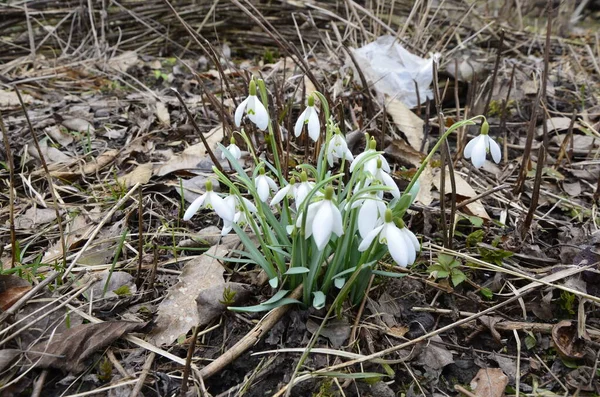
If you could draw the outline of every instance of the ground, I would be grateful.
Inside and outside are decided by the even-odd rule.
[[[34,1],[1,3],[0,78],[1,175],[0,214],[0,396],[65,395],[155,396],[178,395],[406,396],[599,395],[598,238],[600,79],[599,5],[597,1],[393,2],[131,1]],[[259,267],[240,259],[243,248],[234,232],[221,239],[221,220],[209,209],[184,222],[182,213],[203,190],[216,164],[231,173],[231,163],[221,158],[218,144],[229,145],[236,106],[247,96],[250,77],[265,79],[272,119],[276,120],[286,169],[315,159],[318,153],[307,136],[294,137],[294,125],[311,91],[323,92],[353,154],[363,152],[365,132],[374,138],[391,166],[393,179],[402,192],[439,138],[443,129],[479,114],[488,117],[491,137],[501,145],[502,158],[477,168],[462,154],[467,141],[479,134],[479,126],[459,127],[432,156],[420,178],[420,193],[403,218],[422,246],[414,265],[402,270],[386,255],[377,266],[394,277],[373,277],[362,299],[345,301],[338,316],[330,314],[333,291],[321,309],[289,304],[268,313],[228,311],[227,306],[257,306],[277,293]],[[377,69],[386,66],[381,57],[370,66],[357,49],[383,36],[419,57],[413,69],[437,58],[436,69],[405,81],[405,94],[389,97],[390,81],[377,78]],[[270,141],[246,120],[252,148],[242,143],[244,166],[251,169],[250,151],[273,161]]]

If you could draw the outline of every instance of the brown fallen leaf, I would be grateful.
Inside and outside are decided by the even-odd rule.
[[[405,105],[400,101],[396,99],[392,99],[387,102],[386,112],[391,115],[395,125],[406,137],[408,142],[412,148],[418,151],[420,150],[424,135],[423,130],[424,121],[420,117],[415,114]]]
[[[470,386],[475,396],[486,397],[502,397],[509,380],[502,370],[498,368],[482,368],[473,379],[470,383]]]
[[[87,361],[97,351],[106,347],[125,334],[143,329],[148,323],[143,323],[120,321],[114,321],[95,324],[83,324],[69,329],[59,334],[55,334],[50,340],[36,344],[27,353],[28,357],[34,364],[36,368],[52,368],[74,373],[82,373],[87,367]]]
[[[21,351],[17,349],[2,349],[4,350],[0,350],[0,373],[2,372],[10,366],[8,365],[12,365],[15,360],[21,353]]]
[[[74,137],[71,133],[66,132],[57,125],[53,125],[44,129],[44,131],[51,139],[59,144],[64,147],[68,146],[70,144],[74,141]]]
[[[184,335],[193,327],[202,321],[198,314],[196,299],[201,291],[225,284],[223,275],[224,269],[220,262],[211,256],[224,257],[229,250],[221,245],[215,245],[203,254],[191,260],[185,265],[179,278],[178,283],[168,289],[167,296],[159,305],[156,326],[150,334],[150,342],[158,346],[173,343],[179,336]]]
[[[91,133],[95,132],[94,126],[87,120],[80,118],[68,118],[62,120],[61,124],[66,128],[72,131],[76,131],[82,133]]]
[[[157,117],[160,123],[167,127],[171,125],[170,119],[170,115],[166,106],[164,102],[157,101],[156,103],[155,110],[155,114]]]
[[[152,176],[154,167],[152,163],[147,163],[138,165],[134,170],[118,178],[119,183],[123,184],[128,188],[133,186],[138,183],[142,185],[146,184]]]
[[[585,354],[585,348],[586,344],[584,339],[589,339],[589,336],[585,335],[581,338],[578,337],[577,330],[577,325],[575,322],[568,320],[563,320],[555,325],[552,330],[552,340],[558,352],[562,357],[570,359],[581,359]]]
[[[119,153],[119,150],[113,149],[105,152],[101,154],[92,162],[87,163],[83,168],[83,173],[87,175],[94,173],[100,170],[113,162]]]
[[[571,123],[571,118],[567,117],[551,117],[546,120],[546,124],[548,132],[551,133],[554,131],[568,130]],[[536,135],[538,138],[543,136],[543,126],[539,126],[536,131]],[[575,129],[581,129],[581,125],[577,122],[573,124]]]
[[[477,194],[471,185],[464,180],[459,174],[455,173],[454,176],[456,185],[457,203],[461,203],[462,199],[475,197]],[[470,214],[481,218],[485,220],[489,220],[491,219],[480,200],[477,200],[464,206]],[[439,191],[441,184],[441,173],[439,169],[435,169],[433,177],[433,183]],[[449,172],[446,168],[445,179],[445,194],[451,194],[451,185]]]
[[[164,164],[155,169],[155,174],[159,176],[163,176],[176,171],[194,169],[198,169],[210,172],[212,172],[212,168],[213,164],[208,156],[206,154],[205,156],[206,150],[203,143],[198,143],[187,148],[180,154],[171,158]]]
[[[56,211],[52,209],[40,208],[35,207],[31,207],[23,214],[16,217],[15,222],[15,227],[18,229],[31,229],[51,222],[56,219]]]
[[[0,275],[0,308],[3,312],[7,310],[33,287],[25,280],[19,277],[12,275]]]

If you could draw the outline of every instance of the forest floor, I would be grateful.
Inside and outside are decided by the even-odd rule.
[[[0,396],[171,396],[284,396],[519,396],[600,396],[600,242],[598,205],[600,196],[600,12],[597,1],[569,2],[489,2],[347,2],[175,1],[87,1],[1,3],[0,74],[0,254]],[[374,137],[391,166],[394,179],[402,192],[445,126],[480,114],[488,117],[491,136],[502,146],[502,161],[475,168],[461,153],[467,141],[478,134],[478,127],[459,128],[433,158],[420,179],[421,189],[404,220],[422,244],[416,262],[406,269],[395,268],[389,257],[380,264],[400,277],[374,277],[360,304],[345,304],[339,317],[325,318],[334,293],[323,310],[290,304],[266,313],[229,311],[224,296],[235,285],[235,306],[252,306],[266,301],[275,294],[262,270],[239,259],[243,246],[235,233],[220,237],[221,220],[209,210],[183,222],[183,213],[214,175],[212,152],[226,171],[230,164],[221,158],[217,144],[229,145],[236,105],[247,96],[250,77],[264,78],[290,169],[314,155],[311,141],[291,133],[309,92],[322,91],[354,154],[364,151],[364,133]],[[389,97],[375,75],[388,60],[376,57],[370,67],[355,50],[388,34],[421,61],[439,58],[431,87],[420,87],[403,74],[396,75],[417,98]],[[256,152],[268,158],[271,154],[259,132],[246,122]],[[295,373],[300,357],[322,325],[312,352]],[[245,167],[252,168],[247,146],[243,146]]]

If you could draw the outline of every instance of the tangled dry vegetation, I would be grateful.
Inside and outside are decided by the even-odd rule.
[[[32,1],[1,3],[0,78],[1,163],[0,394],[46,396],[286,395],[309,396],[405,396],[599,395],[600,317],[598,232],[600,92],[598,2],[507,1],[503,2],[423,1],[186,1]],[[209,152],[227,141],[235,127],[232,114],[253,75],[265,79],[287,149],[289,168],[315,155],[305,140],[289,137],[307,92],[324,92],[354,153],[361,152],[364,132],[374,136],[393,168],[396,181],[402,191],[443,127],[480,113],[488,116],[492,134],[503,146],[503,161],[477,170],[460,155],[465,143],[478,129],[459,129],[422,175],[420,195],[406,220],[422,242],[421,256],[400,278],[373,278],[365,300],[324,324],[313,349],[297,374],[294,370],[311,337],[318,331],[326,311],[290,306],[278,308],[268,314],[227,312],[226,305],[247,306],[266,301],[274,294],[261,270],[243,262],[220,262],[219,257],[239,258],[240,242],[234,234],[220,238],[216,217],[207,212],[187,223],[181,220],[188,203],[201,193],[215,163]],[[435,97],[411,110],[395,99],[381,99],[351,50],[390,34],[415,55],[442,54],[434,83]],[[252,130],[256,152],[267,153],[262,136]]]

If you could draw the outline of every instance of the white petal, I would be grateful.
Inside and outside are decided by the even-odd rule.
[[[356,157],[354,161],[350,166],[349,171],[352,173],[355,167],[367,153],[368,152],[362,152]]]
[[[364,204],[359,211],[358,218],[358,227],[360,236],[364,239],[372,230],[376,227],[378,219],[378,214],[377,201],[370,199],[364,200]]]
[[[327,156],[327,160],[330,167],[333,167],[334,163],[333,151],[329,148],[328,147]]]
[[[486,144],[485,139],[479,139],[477,143],[473,148],[471,154],[471,160],[475,168],[480,168],[485,163],[486,153]]]
[[[277,204],[283,200],[287,195],[290,189],[291,189],[291,185],[288,184],[277,192],[270,203],[270,206],[273,206]]]
[[[380,155],[374,159],[377,161],[377,159],[381,159],[382,165],[382,170],[388,173],[391,172],[390,166],[389,165],[386,159],[381,155]]]
[[[267,176],[265,176],[265,180],[267,181],[268,185],[269,186],[271,190],[276,191],[278,188],[277,184],[275,182],[271,177]]]
[[[324,202],[320,202],[311,204],[308,208],[307,213],[305,229],[305,238],[308,239],[312,235],[313,231],[313,225],[316,215]],[[300,227],[302,222],[303,217],[302,213],[298,216],[297,227]]]
[[[495,163],[500,163],[501,159],[501,150],[499,145],[491,138],[489,138],[489,146],[490,152]]]
[[[249,200],[243,197],[242,198],[242,199],[245,204],[248,211],[252,213],[256,212],[257,210],[256,206]]]
[[[224,236],[228,234],[233,228],[233,222],[225,221],[224,219],[223,227],[221,232],[221,236]]]
[[[249,97],[240,103],[236,109],[234,118],[236,126],[238,127],[241,125],[241,121],[246,108],[247,102],[248,104]]]
[[[324,203],[318,211],[315,216],[313,223],[312,231],[314,239],[318,249],[321,251],[327,244],[331,236],[333,229],[333,222],[334,218],[331,207],[328,203]]]
[[[255,110],[254,121],[257,126],[260,130],[264,130],[268,127],[269,117],[268,113],[266,109],[260,100],[256,99],[255,102]]]
[[[312,189],[312,186],[307,182],[302,182],[296,191],[296,197],[295,195],[296,203],[297,207],[300,207]]]
[[[268,198],[269,194],[269,185],[267,181],[266,180],[264,175],[260,175],[256,178],[255,183],[256,187],[259,198],[261,201],[266,202]]]
[[[207,197],[208,197],[207,202],[209,201],[214,210],[216,214],[224,220],[231,222],[233,222],[234,217],[235,213],[234,209],[227,205],[222,198],[218,196],[215,192],[208,192]]]
[[[343,226],[343,222],[341,214],[339,210],[334,204],[330,202],[332,212],[333,216],[332,229],[334,234],[339,237],[344,233]]]
[[[300,136],[301,133],[306,119],[307,113],[309,110],[309,108],[306,108],[301,114],[297,120],[295,124],[294,131],[294,133],[296,137]]]
[[[468,142],[464,149],[464,157],[467,159],[471,158],[472,155],[472,151],[475,146],[479,141],[481,137],[481,135],[480,135]]]
[[[233,157],[237,160],[239,160],[241,157],[241,152],[240,148],[236,145],[235,144],[231,144],[229,147],[229,149]]]
[[[372,230],[366,235],[361,243],[358,248],[359,251],[362,252],[368,249],[371,245],[373,241],[379,234],[382,230],[384,226],[385,225],[381,225]]]
[[[404,238],[400,232],[398,228],[393,225],[386,224],[387,228],[386,233],[387,244],[390,254],[394,260],[399,266],[406,267],[408,264],[408,259],[406,243]]]
[[[387,173],[380,171],[379,175],[380,179],[384,184],[392,189],[391,192],[394,197],[397,198],[400,196],[399,188],[398,187],[392,178]]]
[[[183,218],[184,222],[190,220],[193,216],[203,205],[207,195],[206,192],[195,199],[185,212]]]
[[[416,258],[416,252],[415,252],[413,244],[410,238],[407,234],[406,232],[409,231],[405,228],[401,228],[403,229],[400,229],[400,233],[404,239],[407,257],[407,264],[409,265],[413,264]]]
[[[416,252],[419,252],[421,247],[419,242],[415,235],[408,228],[404,228],[405,232],[404,231],[405,234],[408,238],[414,248]]]
[[[353,162],[354,158],[350,150],[351,149],[346,148],[344,155],[347,161]]]
[[[308,121],[308,132],[310,137],[313,141],[317,141],[319,137],[320,133],[320,125],[318,113],[317,114],[316,110],[312,109]]]

